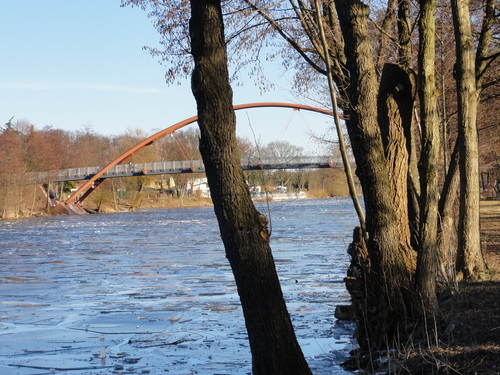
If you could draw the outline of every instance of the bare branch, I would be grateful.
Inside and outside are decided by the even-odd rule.
[[[318,66],[305,52],[303,48],[291,37],[284,31],[276,21],[268,16],[263,10],[256,7],[252,2],[248,0],[243,1],[253,10],[263,17],[271,26],[275,30],[291,45],[294,50],[300,54],[312,68],[322,74],[326,74],[326,71]]]

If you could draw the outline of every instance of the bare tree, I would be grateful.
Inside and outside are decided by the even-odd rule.
[[[460,208],[458,262],[459,269],[463,270],[468,277],[484,270],[484,262],[481,254],[479,224],[479,174],[478,139],[476,118],[480,91],[477,87],[476,72],[468,2],[461,0],[451,0],[456,43],[456,54],[457,60],[455,69],[458,99],[459,101],[458,112],[460,152],[460,177],[461,181],[460,188]]]
[[[252,368],[254,374],[311,374],[309,368],[296,338],[289,314],[285,304],[269,243],[269,236],[266,218],[255,209],[240,164],[236,134],[236,119],[232,104],[232,91],[229,81],[222,14],[219,0],[191,0],[192,15],[190,22],[190,32],[192,44],[192,53],[195,65],[192,75],[192,90],[198,106],[198,123],[201,131],[200,150],[205,166],[213,203],[226,253],[234,274],[243,310],[252,353]]]

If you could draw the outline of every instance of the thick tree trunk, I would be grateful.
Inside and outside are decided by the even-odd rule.
[[[422,0],[419,24],[420,39],[419,54],[419,86],[420,110],[422,137],[420,168],[421,203],[420,208],[420,245],[417,268],[417,290],[422,300],[422,306],[428,313],[435,314],[438,310],[438,304],[436,290],[436,280],[438,260],[438,243],[437,239],[438,227],[438,203],[439,199],[438,172],[437,168],[439,152],[439,125],[436,104],[435,59],[435,14],[436,4],[435,0]]]
[[[200,149],[205,165],[215,211],[219,224],[221,235],[235,278],[242,305],[252,353],[253,374],[311,374],[295,335],[293,327],[285,304],[271,252],[266,218],[255,209],[243,175],[236,146],[236,120],[232,105],[232,92],[229,82],[222,16],[219,0],[191,0],[192,16],[190,23],[190,32],[192,40],[192,52],[195,62],[195,66],[192,77],[192,90],[198,105],[198,121],[201,132]]]
[[[363,271],[365,280],[365,313],[360,322],[360,333],[367,332],[366,341],[359,344],[363,346],[372,345],[377,346],[393,339],[398,328],[398,320],[407,313],[408,292],[412,289],[412,265],[406,261],[406,247],[401,245],[400,225],[394,203],[394,193],[392,189],[380,130],[377,120],[377,84],[372,48],[368,34],[367,20],[369,15],[369,8],[363,2],[336,0],[336,5],[341,28],[344,36],[348,70],[350,75],[350,83],[348,91],[350,108],[349,117],[346,122],[357,166],[357,174],[362,185],[366,212],[366,225],[368,240],[367,244],[369,261],[364,263],[371,266]]]
[[[460,152],[460,209],[459,232],[459,245],[457,257],[458,270],[463,272],[465,277],[474,279],[485,267],[480,245],[479,210],[479,170],[477,125],[476,120],[479,95],[476,85],[476,73],[468,1],[460,0],[451,0],[455,33],[457,62],[455,67],[458,99],[458,112]]]
[[[396,218],[399,228],[401,249],[405,258],[404,263],[414,266],[410,270],[413,272],[416,264],[414,252],[411,243],[411,234],[409,222],[408,181],[409,163],[412,118],[413,114],[413,103],[416,90],[414,75],[394,64],[385,64],[381,79],[378,100],[378,120],[381,130],[390,183],[394,206],[399,208],[396,211]]]

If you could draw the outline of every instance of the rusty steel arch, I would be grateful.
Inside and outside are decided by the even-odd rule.
[[[149,146],[158,140],[180,129],[197,121],[198,116],[194,116],[177,123],[157,133],[142,141],[115,159],[104,167],[85,183],[64,202],[66,206],[72,204],[80,205],[86,197],[92,193],[96,189],[99,184],[105,180],[103,174],[116,165],[125,163],[143,149]],[[323,114],[333,116],[333,112],[329,110],[311,106],[290,103],[270,102],[263,102],[259,103],[251,103],[236,105],[233,107],[235,111],[244,109],[273,107],[278,108],[291,108],[295,110],[304,110]],[[83,195],[77,199],[78,196],[83,193]]]

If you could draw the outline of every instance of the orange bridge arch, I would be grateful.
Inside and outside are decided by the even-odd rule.
[[[71,205],[73,204],[80,205],[86,197],[92,193],[96,189],[99,184],[105,180],[103,174],[116,165],[125,163],[142,150],[156,141],[180,129],[197,121],[199,116],[194,116],[177,123],[153,135],[142,141],[112,161],[98,172],[84,184],[65,201],[65,205]],[[259,103],[251,103],[236,105],[233,107],[235,111],[244,109],[272,107],[281,108],[291,108],[295,110],[303,110],[315,112],[333,116],[333,112],[329,110],[311,106],[290,103],[268,102],[263,102]]]

